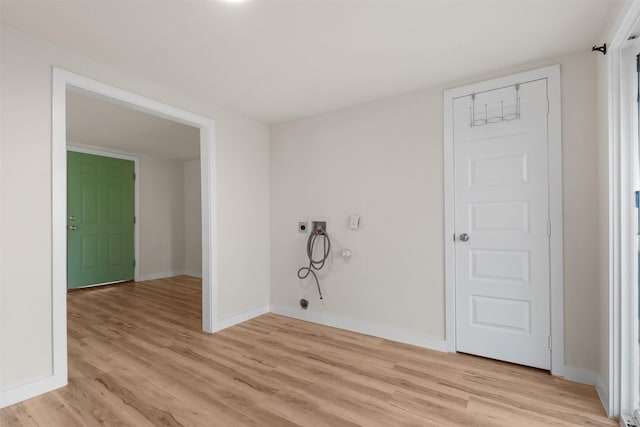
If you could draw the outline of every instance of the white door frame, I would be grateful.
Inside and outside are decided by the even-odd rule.
[[[113,152],[101,149],[92,148],[69,144],[65,147],[69,151],[106,157],[131,161],[134,161],[134,171],[136,179],[134,181],[134,216],[136,220],[134,224],[134,258],[135,262],[134,269],[134,280],[139,280],[140,262],[140,189],[140,158],[137,156],[126,154]]]
[[[444,180],[445,202],[444,211],[445,225],[444,230],[445,252],[445,337],[448,351],[456,352],[455,262],[454,221],[455,206],[454,199],[454,158],[453,135],[453,99],[475,93],[511,86],[517,84],[546,78],[548,82],[548,95],[550,112],[548,124],[549,168],[549,212],[551,225],[550,248],[550,275],[551,343],[551,373],[564,376],[566,371],[564,364],[564,316],[563,247],[562,198],[562,168],[560,66],[556,65],[451,89],[444,91]]]
[[[218,319],[217,310],[218,293],[217,278],[217,230],[215,148],[215,133],[213,120],[67,71],[53,67],[52,74],[52,296],[53,370],[52,376],[48,383],[53,385],[51,389],[66,385],[68,376],[67,357],[67,309],[66,305],[67,283],[67,230],[67,189],[66,92],[69,88],[137,110],[201,129],[200,130],[201,184],[202,216],[202,313],[203,331],[214,332],[225,327]]]
[[[608,96],[609,188],[609,278],[608,396],[605,403],[609,416],[630,415],[638,401],[631,378],[638,378],[639,373],[634,361],[638,359],[637,348],[638,327],[637,314],[637,296],[629,284],[637,283],[637,262],[633,234],[636,228],[632,195],[634,180],[634,164],[637,160],[633,146],[637,133],[637,118],[635,114],[635,58],[629,49],[629,36],[637,35],[640,28],[640,1],[635,1],[627,4],[613,27],[607,54]]]

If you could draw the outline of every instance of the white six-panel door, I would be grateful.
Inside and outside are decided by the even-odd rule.
[[[453,117],[455,233],[455,271],[456,347],[459,351],[545,369],[550,369],[549,207],[547,78],[453,99]]]

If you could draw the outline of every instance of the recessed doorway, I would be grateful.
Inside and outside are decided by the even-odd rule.
[[[213,120],[73,73],[54,68],[52,87],[53,94],[52,105],[52,194],[53,201],[52,216],[52,247],[53,251],[52,274],[53,279],[52,288],[53,300],[52,309],[53,331],[53,376],[51,381],[54,388],[67,384],[67,306],[66,302],[67,286],[67,224],[68,218],[66,205],[67,197],[67,141],[66,108],[68,90],[113,103],[199,129],[200,177],[202,244],[202,327],[205,332],[215,332],[219,327],[217,316],[216,228],[215,179],[215,137]]]
[[[69,90],[67,94],[67,186],[68,288],[109,284],[129,280],[139,281],[185,275],[201,278],[202,272],[200,165],[199,129],[132,109],[118,104]]]

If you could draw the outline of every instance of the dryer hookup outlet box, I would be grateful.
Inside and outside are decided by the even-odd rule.
[[[314,231],[314,232],[319,229],[324,233],[328,232],[327,231],[327,225],[326,221],[312,221],[312,231]]]

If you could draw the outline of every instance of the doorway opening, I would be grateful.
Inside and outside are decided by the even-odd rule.
[[[66,112],[67,92],[71,91],[185,125],[198,128],[199,136],[201,217],[202,315],[202,329],[207,332],[214,332],[220,328],[217,316],[217,282],[215,170],[215,136],[213,120],[70,72],[54,68],[52,83],[52,249],[53,256],[52,269],[53,281],[52,285],[53,357],[53,382],[58,386],[66,385],[68,376],[67,353],[67,304],[66,300],[67,288],[67,226],[68,222],[67,203],[67,118]]]
[[[200,169],[199,129],[154,116],[69,90],[67,96],[68,204],[68,288],[74,288],[132,280],[141,281],[183,275],[202,277]]]

